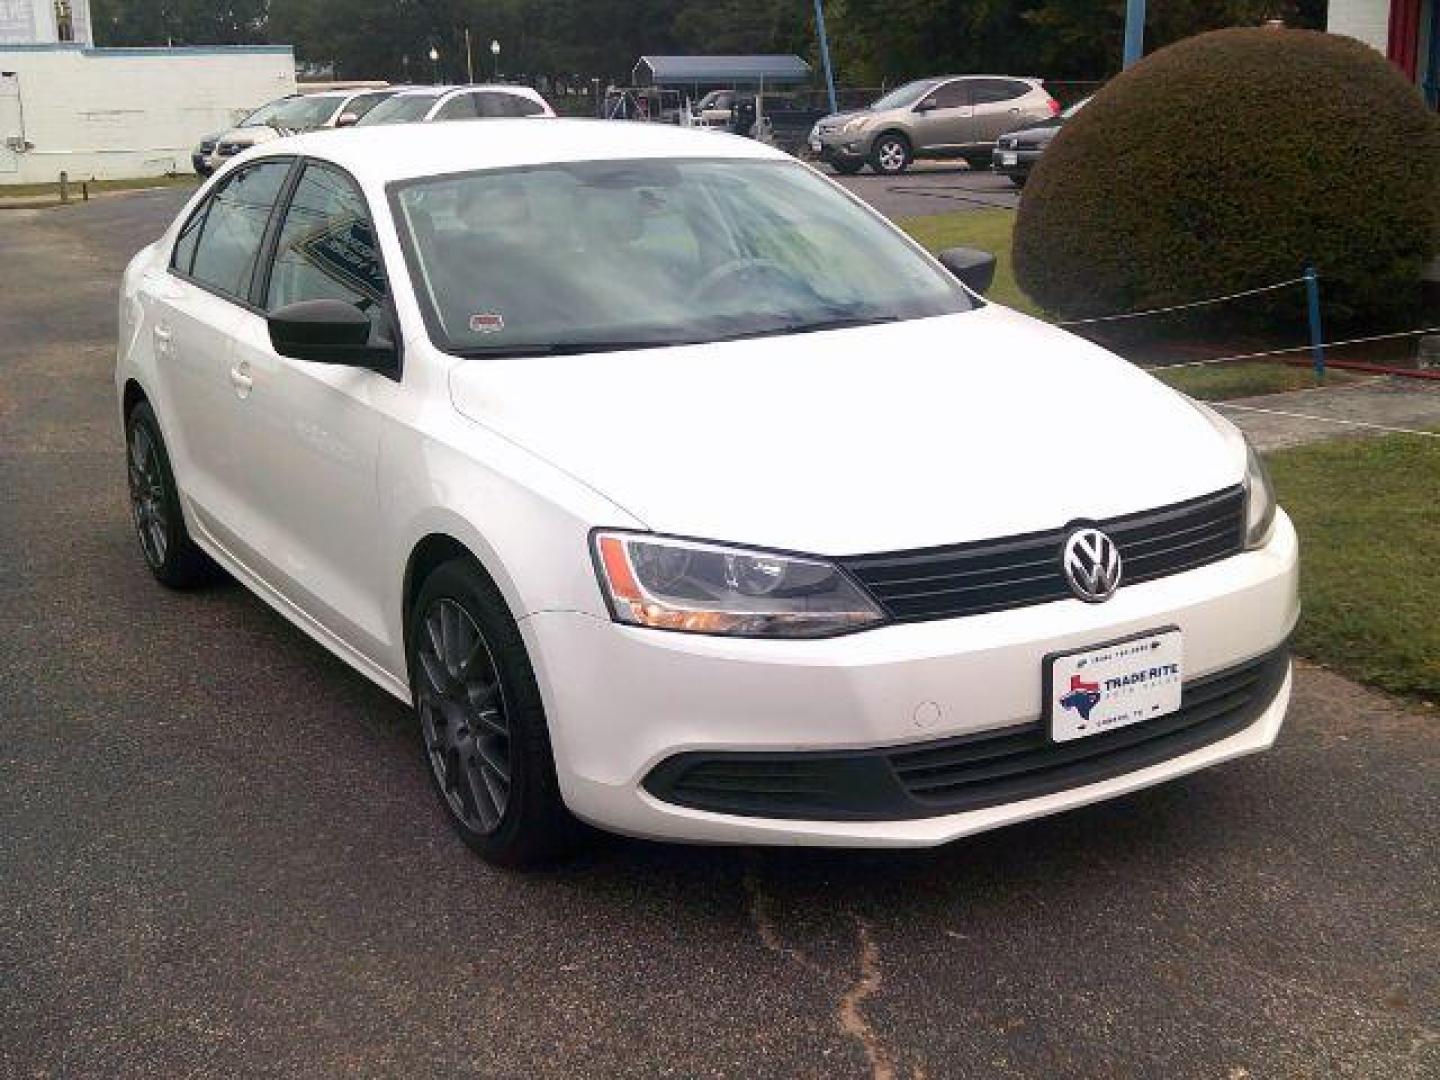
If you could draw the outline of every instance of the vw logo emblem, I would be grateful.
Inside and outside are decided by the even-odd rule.
[[[1065,575],[1074,594],[1081,600],[1092,603],[1104,602],[1112,596],[1120,584],[1122,573],[1122,558],[1114,541],[1104,533],[1094,528],[1081,528],[1071,533],[1065,543],[1062,554],[1062,564]]]

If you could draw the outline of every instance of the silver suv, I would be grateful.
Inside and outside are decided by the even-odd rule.
[[[1023,124],[1057,115],[1061,108],[1036,78],[975,75],[933,77],[912,82],[895,89],[861,111],[824,116],[812,130],[809,142],[812,151],[842,174],[853,174],[867,163],[879,174],[902,173],[915,158],[964,158],[973,168],[989,169],[992,149],[999,135]]]

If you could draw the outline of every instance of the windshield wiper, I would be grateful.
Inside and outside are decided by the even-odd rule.
[[[696,339],[645,339],[629,341],[572,342],[477,346],[449,349],[450,354],[466,358],[496,358],[576,355],[616,351],[628,351],[700,344],[704,342]]]
[[[713,341],[730,341],[769,336],[784,336],[897,322],[901,317],[891,314],[857,317],[837,318],[802,322],[782,323],[769,327],[746,331],[714,338]]]

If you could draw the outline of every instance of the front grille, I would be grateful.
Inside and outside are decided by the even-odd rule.
[[[217,151],[220,156],[232,156],[240,152],[242,147],[237,144],[229,143],[220,143]]]
[[[687,752],[662,761],[646,778],[644,788],[662,801],[696,809],[743,816],[819,820],[903,820],[937,816],[1025,800],[1114,778],[1197,750],[1250,726],[1276,698],[1289,667],[1288,648],[1282,647],[1259,658],[1186,683],[1178,712],[1107,733],[1063,743],[1052,743],[1042,722],[903,747],[831,752]]]
[[[1061,566],[1061,549],[1073,527],[1091,522],[1075,522],[1069,527],[990,541],[894,553],[840,558],[838,562],[868,590],[891,618],[899,623],[958,617],[1055,601],[1072,596]],[[1245,510],[1244,487],[1237,487],[1156,510],[1093,523],[1115,541],[1123,562],[1122,587],[1194,569],[1242,551]]]

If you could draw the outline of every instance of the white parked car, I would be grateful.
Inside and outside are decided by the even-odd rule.
[[[143,555],[159,581],[180,588],[205,580],[217,563],[345,663],[418,710],[421,749],[460,835],[489,858],[513,864],[552,855],[573,836],[574,819],[653,839],[772,844],[923,846],[1134,791],[1271,745],[1291,694],[1286,644],[1297,617],[1297,538],[1247,443],[1231,424],[1091,343],[978,297],[993,262],[960,250],[937,260],[817,171],[750,140],[665,126],[560,120],[506,123],[505,138],[461,143],[431,124],[278,139],[228,164],[124,273],[116,377],[128,447],[130,492]]]
[[[528,87],[501,84],[496,85],[435,86],[411,88],[399,93],[361,119],[357,126],[374,126],[433,121],[555,116],[553,109],[539,93]]]
[[[229,159],[257,145],[291,134],[321,129],[351,126],[398,91],[394,87],[341,89],[291,96],[271,103],[254,112],[233,129],[203,139],[192,160],[199,175],[209,176]]]

